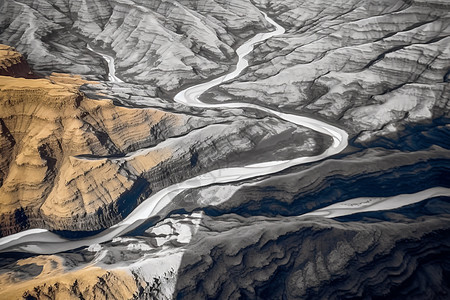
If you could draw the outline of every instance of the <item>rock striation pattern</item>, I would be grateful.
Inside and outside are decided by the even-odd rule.
[[[426,150],[410,152],[402,152],[397,150],[373,149],[362,151],[336,160],[332,159],[321,162],[307,168],[300,168],[286,174],[278,174],[254,183],[228,185],[224,186],[216,185],[182,193],[174,199],[173,203],[188,210],[194,210],[199,207],[203,207],[208,214],[214,216],[232,213],[238,215],[247,217],[254,216],[274,217],[279,215],[288,216],[298,216],[329,205],[350,199],[361,197],[375,197],[392,196],[403,193],[410,194],[437,186],[450,187],[447,179],[450,175],[449,150],[435,146]]]
[[[57,298],[70,299],[130,299],[137,294],[137,286],[132,275],[126,271],[120,270],[108,271],[99,267],[88,266],[74,271],[72,269],[84,261],[83,257],[79,255],[73,254],[62,257],[54,255],[52,256],[40,256],[24,259],[4,270],[0,276],[0,281],[3,287],[0,293],[1,297],[7,299],[53,299]],[[31,280],[24,284],[19,282],[25,279]],[[66,273],[71,269],[71,273]]]
[[[252,110],[190,109],[166,100],[182,86],[227,71],[234,62],[234,50],[242,40],[269,28],[256,7],[263,9],[287,29],[287,33],[259,44],[250,56],[250,65],[237,79],[210,90],[204,101],[249,101],[285,111],[312,114],[346,128],[351,134],[350,148],[337,156],[307,165],[295,167],[272,176],[230,184],[213,185],[182,192],[156,217],[148,220],[126,236],[57,255],[27,257],[0,253],[0,298],[32,298],[205,299],[343,299],[444,299],[449,297],[450,202],[448,197],[436,197],[394,210],[359,213],[334,219],[302,215],[348,199],[406,194],[436,187],[450,188],[449,80],[450,6],[445,0],[365,1],[263,0],[139,1],[135,0],[87,1],[23,0],[0,2],[0,39],[24,51],[33,66],[43,75],[58,70],[82,74],[91,79],[106,78],[107,70],[103,58],[86,48],[87,44],[97,51],[116,57],[118,76],[127,83],[87,83],[79,77],[58,74],[46,79],[0,78],[0,221],[3,235],[34,227],[73,232],[101,230],[119,221],[148,196],[165,187],[213,169],[321,153],[331,141],[318,134]]]
[[[364,143],[376,136],[392,135],[401,130],[405,125],[429,121],[441,116],[448,116],[450,95],[448,82],[450,59],[450,7],[448,1],[338,1],[331,4],[327,1],[255,1],[287,29],[287,33],[260,45],[252,55],[251,66],[238,78],[232,82],[221,85],[203,98],[225,101],[238,97],[247,101],[260,103],[285,110],[316,114],[330,120],[335,120],[345,125],[351,135],[356,135],[358,143]]]
[[[391,299],[400,299],[405,297],[424,298],[441,298],[448,294],[450,288],[447,281],[448,265],[445,258],[448,253],[449,239],[436,239],[435,231],[448,236],[448,215],[437,218],[425,218],[416,221],[401,219],[394,222],[377,222],[373,223],[355,222],[339,222],[334,220],[289,218],[280,219],[250,218],[243,218],[233,215],[227,215],[216,219],[204,218],[198,233],[185,253],[180,269],[175,296],[179,298],[237,298],[244,297],[252,299],[313,299],[370,298],[387,297]]]
[[[8,288],[0,292],[1,296],[23,295],[44,298],[91,296],[141,299],[202,298],[235,298],[338,299],[344,297],[401,299],[406,297],[423,298],[445,298],[449,292],[448,273],[449,240],[444,237],[449,235],[449,215],[441,209],[449,208],[447,200],[432,200],[424,207],[373,215],[370,221],[356,218],[352,220],[332,220],[319,217],[244,217],[233,214],[213,217],[197,213],[182,215],[174,215],[158,223],[138,237],[122,237],[101,245],[93,245],[79,252],[4,261],[3,272],[0,276],[0,282]],[[413,218],[410,213],[416,209],[421,212],[422,218]],[[97,265],[85,267],[87,263]],[[16,282],[14,289],[11,282]]]
[[[28,79],[3,76],[0,82],[0,142],[1,148],[0,169],[0,202],[2,206],[0,213],[1,233],[5,235],[35,227],[64,231],[94,231],[106,228],[121,220],[149,195],[163,188],[207,171],[233,164],[238,165],[245,161],[264,162],[274,155],[286,159],[291,156],[319,154],[331,140],[319,134],[267,116],[256,119],[247,119],[240,110],[231,111],[228,115],[219,117],[217,112],[209,111],[204,117],[169,112],[154,108],[128,108],[114,105],[112,100],[90,100],[79,90],[79,86],[87,82],[78,77],[58,74],[45,79]],[[272,145],[275,141],[279,147],[275,154]]]
[[[109,101],[87,101],[69,76],[58,78],[33,80],[8,77],[2,77],[0,84],[0,117],[2,129],[1,142],[0,189],[2,208],[2,234],[12,233],[31,225],[29,217],[40,219],[40,212],[46,215],[59,215],[59,206],[67,217],[83,216],[96,212],[99,208],[112,203],[136,186],[137,177],[120,172],[121,168],[106,159],[91,160],[87,159],[79,161],[78,155],[122,156],[129,151],[151,146],[168,137],[185,133],[195,126],[195,120],[188,125],[181,126],[188,117],[150,109],[142,110],[116,107]],[[164,133],[158,135],[150,133],[163,129]],[[96,189],[100,186],[107,190]],[[196,123],[203,125],[201,120]]]
[[[46,74],[56,71],[95,76],[106,74],[106,66],[101,57],[85,48],[89,42],[94,48],[112,54],[116,60],[119,77],[126,81],[153,84],[165,91],[172,91],[187,83],[200,80],[223,73],[231,67],[236,57],[233,49],[242,41],[260,31],[266,31],[270,26],[265,21],[258,9],[248,0],[213,0],[191,1],[186,0],[172,1],[152,1],[98,0],[86,2],[75,1],[32,0],[28,1],[3,1],[0,5],[0,42],[12,45],[25,54],[36,71]]]
[[[17,52],[15,48],[5,45],[0,44],[0,76],[7,76],[18,77],[31,78],[35,77],[30,68],[26,60],[21,53]]]

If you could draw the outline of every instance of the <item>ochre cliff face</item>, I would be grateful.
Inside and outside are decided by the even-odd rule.
[[[200,116],[174,113],[152,108],[128,108],[114,105],[112,100],[96,100],[88,99],[78,88],[84,84],[96,85],[77,76],[54,74],[48,78],[36,79],[15,78],[8,76],[0,76],[0,143],[1,147],[0,170],[0,214],[1,234],[5,235],[36,227],[68,231],[94,231],[104,229],[120,221],[143,200],[156,191],[193,176],[228,165],[230,161],[236,164],[250,161],[261,162],[267,159],[267,152],[274,138],[280,147],[286,147],[276,155],[282,157],[319,153],[330,140],[309,130],[284,122],[278,122],[272,117],[250,120],[237,111],[221,117],[212,111]]]
[[[0,44],[0,76],[24,77],[25,78],[33,78],[36,76],[32,72],[26,60],[21,53],[17,52],[15,48],[5,45]]]
[[[142,147],[152,146],[168,136],[184,134],[189,131],[189,126],[195,126],[203,123],[194,121],[186,125],[187,117],[152,109],[132,109],[114,106],[109,100],[88,100],[78,89],[80,85],[87,82],[78,77],[56,74],[47,79],[29,79],[0,76],[0,144],[1,148],[0,163],[0,217],[2,234],[10,234],[32,226],[41,226],[72,230],[87,230],[91,224],[96,229],[103,227],[102,223],[112,224],[120,219],[122,210],[116,202],[129,194],[131,190],[137,189],[135,198],[139,197],[147,183],[119,164],[102,157],[119,156]],[[12,71],[28,65],[22,56],[7,46],[1,46],[2,55],[1,66],[7,66],[8,75],[18,75]],[[148,163],[142,168],[147,171],[170,156],[170,149],[153,156],[152,163]],[[150,133],[159,127],[163,132],[156,135]],[[84,216],[85,223],[75,221]],[[94,217],[99,211],[103,212],[100,217]]]
[[[192,108],[173,102],[173,94],[188,84],[204,81],[231,70],[236,61],[235,48],[255,33],[272,29],[256,6],[286,28],[286,33],[258,44],[248,57],[250,65],[235,79],[224,83],[202,95],[204,101],[250,102],[292,114],[305,114],[331,123],[349,132],[349,146],[339,155],[258,178],[185,190],[171,199],[170,204],[135,232],[108,241],[52,255],[24,256],[14,253],[0,253],[0,299],[104,299],[241,298],[252,299],[335,299],[339,298],[444,299],[450,294],[450,197],[438,196],[399,208],[376,211],[355,210],[353,214],[332,219],[304,214],[350,199],[404,196],[431,188],[450,188],[450,88],[450,8],[448,0],[110,0],[24,0],[0,2],[0,41],[22,50],[24,57],[8,46],[0,46],[0,82],[0,237],[31,228],[45,228],[73,236],[104,230],[120,221],[143,200],[162,189],[212,170],[320,154],[333,142],[327,137],[253,109]],[[118,75],[125,83],[109,82],[107,64],[99,52],[114,57]],[[24,79],[30,74],[24,56],[42,79]],[[81,75],[55,75],[55,71]],[[33,248],[33,241],[23,246]]]
[[[77,261],[77,256],[69,257],[65,259],[57,256],[39,256],[21,260],[17,263],[17,267],[23,268],[22,278],[26,278],[30,281],[21,282],[12,269],[0,275],[0,283],[2,286],[2,298],[7,299],[47,299],[113,299],[131,299],[137,292],[137,288],[135,280],[129,272],[120,270],[108,271],[99,267],[91,266],[69,271],[72,265]]]
[[[15,219],[25,210],[33,214],[41,213],[45,216],[71,217],[95,213],[99,208],[112,203],[135,186],[137,177],[120,171],[122,167],[106,159],[77,158],[78,155],[116,156],[139,147],[150,145],[156,141],[149,133],[152,127],[164,125],[168,128],[177,128],[171,133],[178,134],[184,130],[172,125],[180,122],[183,117],[151,109],[132,109],[116,107],[109,101],[86,100],[79,91],[77,83],[66,83],[74,80],[69,77],[30,80],[21,78],[1,77],[0,84],[0,116],[2,132],[0,140],[2,151],[0,163],[0,195],[3,217],[7,223],[8,216],[15,211]],[[17,231],[14,225],[16,220],[11,220],[11,229],[6,223],[2,230],[4,234]],[[168,157],[169,153],[155,158],[155,164]]]

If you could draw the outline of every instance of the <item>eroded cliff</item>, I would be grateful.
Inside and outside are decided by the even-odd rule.
[[[2,124],[2,153],[0,198],[2,204],[3,234],[15,232],[34,223],[29,218],[38,220],[42,215],[57,215],[62,213],[58,207],[68,216],[92,214],[100,208],[113,203],[136,186],[138,178],[132,174],[122,171],[120,166],[113,164],[106,159],[92,160],[79,160],[77,155],[121,156],[130,151],[153,145],[164,138],[185,133],[196,126],[204,124],[199,120],[186,124],[187,117],[151,109],[135,110],[117,107],[109,101],[86,100],[78,90],[77,79],[66,76],[32,80],[8,77],[2,77],[0,84],[0,117]],[[157,136],[150,132],[163,127],[165,132]],[[47,211],[46,201],[54,204]],[[104,190],[92,188],[103,186]]]
[[[298,1],[259,0],[254,3],[286,27],[287,33],[257,45],[250,57],[250,66],[235,80],[223,84],[203,96],[204,101],[246,101],[284,111],[312,115],[332,122],[350,132],[350,148],[337,156],[261,178],[186,190],[174,198],[156,218],[151,218],[127,236],[51,256],[22,257],[3,253],[0,297],[72,298],[98,297],[152,299],[189,298],[257,298],[320,299],[361,298],[369,299],[446,298],[449,292],[449,197],[438,196],[397,209],[371,212],[355,209],[355,214],[333,219],[302,215],[353,198],[405,195],[436,187],[449,188],[450,128],[448,124],[449,7],[445,1]],[[0,20],[1,38],[24,50],[38,71],[63,70],[106,79],[106,64],[99,55],[86,49],[86,45],[117,58],[118,76],[128,83],[85,84],[80,78],[60,75],[32,82],[0,77],[4,97],[0,100],[0,194],[4,234],[35,226],[68,231],[100,230],[119,221],[145,197],[165,187],[213,169],[321,153],[331,142],[329,138],[252,109],[217,109],[187,108],[167,100],[180,86],[228,71],[235,57],[233,50],[243,39],[269,27],[249,1],[79,1],[27,0],[0,3],[0,11],[10,12]],[[29,248],[40,244],[29,242]]]
[[[228,115],[220,117],[216,111],[202,111],[200,116],[165,111],[154,108],[128,108],[114,105],[112,100],[96,100],[88,99],[78,88],[83,84],[92,83],[75,76],[55,74],[48,78],[38,79],[28,79],[3,76],[0,82],[0,95],[1,147],[0,174],[1,230],[3,235],[17,232],[27,228],[39,227],[63,231],[94,231],[106,228],[121,220],[149,195],[170,185],[199,174],[228,165],[238,165],[245,161],[262,162],[273,156],[287,158],[302,154],[312,155],[321,152],[330,140],[319,134],[267,116],[259,120],[245,118],[240,110],[232,110]],[[272,144],[275,140],[280,147],[273,153]]]
[[[341,1],[330,3],[326,1],[257,1],[258,5],[268,10],[271,15],[288,29],[283,36],[274,38],[256,48],[252,56],[251,65],[241,76],[230,83],[223,84],[204,96],[205,100],[227,101],[238,97],[249,102],[260,103],[285,110],[318,115],[329,120],[336,120],[345,125],[352,135],[356,135],[358,143],[364,143],[376,136],[394,135],[409,124],[428,122],[443,115],[448,117],[450,95],[448,81],[450,58],[450,5],[445,1]]]
[[[21,53],[17,52],[15,48],[5,45],[0,44],[0,76],[5,76],[20,77],[31,78],[35,77],[30,68],[26,60]]]
[[[113,1],[99,0],[87,2],[69,1],[41,0],[37,1],[5,1],[0,4],[0,11],[3,15],[0,24],[0,42],[14,45],[18,50],[26,54],[34,69],[45,74],[56,71],[87,75],[96,77],[107,74],[106,67],[100,56],[86,49],[88,43],[115,56],[120,77],[130,82],[149,83],[156,85],[164,91],[172,91],[187,83],[204,79],[228,71],[236,58],[233,48],[245,39],[260,31],[265,31],[270,27],[262,17],[258,9],[249,0],[239,1],[208,0],[196,1]]]

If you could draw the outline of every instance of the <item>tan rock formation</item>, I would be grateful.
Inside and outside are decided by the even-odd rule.
[[[0,44],[0,76],[9,76],[18,77],[33,78],[34,76],[32,72],[29,67],[27,62],[21,53],[17,52],[14,48],[6,45]]]
[[[250,101],[281,110],[315,114],[346,127],[359,143],[396,132],[405,126],[449,115],[449,4],[443,0],[349,0],[326,1],[304,0],[235,0],[165,1],[107,0],[81,1],[27,0],[0,2],[0,12],[6,12],[0,23],[0,39],[16,42],[40,71],[63,70],[100,77],[106,74],[103,59],[86,49],[86,43],[117,58],[118,76],[131,83],[98,85],[106,100],[91,100],[78,90],[84,79],[63,75],[31,81],[0,76],[0,222],[3,235],[33,227],[75,231],[101,230],[119,221],[145,197],[170,185],[217,168],[286,159],[322,152],[331,141],[318,134],[252,110],[226,110],[190,109],[155,97],[176,91],[181,85],[226,71],[234,58],[233,49],[240,41],[267,26],[251,3],[256,3],[287,28],[287,34],[257,45],[248,69],[236,80],[211,91],[204,99]],[[0,274],[0,298],[133,298],[137,299],[198,298],[328,299],[339,298],[445,298],[449,293],[450,223],[448,197],[436,197],[399,209],[347,216],[333,220],[300,215],[354,197],[406,194],[436,186],[449,187],[448,141],[448,123],[416,129],[406,128],[393,147],[386,142],[378,148],[362,149],[351,147],[341,155],[309,165],[296,167],[262,180],[210,186],[180,193],[161,214],[166,218],[135,237],[124,237],[65,253],[21,259],[5,255]],[[156,105],[167,109],[119,107],[118,102],[124,105]],[[132,85],[133,81],[151,83],[150,87]],[[95,95],[96,88],[91,86],[85,88]]]
[[[104,299],[108,298],[119,299],[131,299],[137,292],[137,287],[133,276],[125,270],[106,270],[96,266],[86,266],[74,270],[70,268],[70,262],[58,256],[39,256],[17,261],[17,268],[21,268],[23,272],[19,274],[13,270],[8,271],[0,275],[0,283],[2,287],[0,294],[1,299],[20,299],[30,297],[37,299]]]
[[[10,219],[15,213],[24,209],[33,215],[41,214],[55,218],[64,218],[96,213],[99,209],[111,204],[134,187],[137,177],[124,171],[122,167],[106,159],[94,160],[77,158],[78,155],[121,155],[129,151],[154,144],[166,135],[178,135],[188,131],[190,125],[186,124],[186,117],[151,109],[132,109],[116,107],[109,101],[86,100],[78,90],[79,84],[83,82],[79,77],[57,75],[47,79],[39,79],[33,80],[8,77],[0,77],[0,116],[2,132],[1,138],[0,183],[0,196],[2,219]],[[2,233],[16,232],[13,221],[3,221]],[[159,137],[151,136],[151,129],[159,126],[166,129]]]
[[[102,229],[117,223],[150,194],[167,186],[212,169],[233,164],[238,165],[245,161],[263,162],[273,157],[284,158],[320,153],[330,140],[308,130],[268,117],[259,120],[246,118],[239,109],[221,118],[215,112],[206,112],[206,117],[179,114],[152,108],[129,108],[117,106],[110,100],[88,100],[79,89],[80,85],[91,83],[78,76],[54,74],[46,79],[28,79],[3,76],[0,81],[0,123],[1,127],[0,192],[0,221],[2,235],[8,234],[32,227],[42,227],[56,230],[79,231],[93,231]],[[271,149],[274,141],[281,149]]]

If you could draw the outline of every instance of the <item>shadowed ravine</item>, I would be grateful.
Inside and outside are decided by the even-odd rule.
[[[291,160],[275,161],[253,164],[242,167],[226,168],[211,171],[168,187],[151,196],[130,213],[124,220],[104,231],[92,237],[76,240],[66,240],[55,234],[43,229],[32,229],[0,239],[0,251],[12,251],[47,254],[56,253],[105,242],[131,231],[150,218],[159,215],[175,196],[188,189],[199,188],[215,184],[236,182],[264,175],[273,174],[294,166],[319,161],[339,153],[347,147],[348,134],[344,130],[315,119],[276,111],[255,104],[233,103],[207,104],[199,101],[199,97],[209,89],[238,76],[248,65],[248,61],[244,57],[253,50],[254,45],[270,38],[284,33],[284,29],[265,14],[266,20],[276,27],[276,31],[258,34],[237,49],[239,60],[235,70],[228,74],[204,83],[183,90],[174,97],[174,101],[190,106],[200,107],[256,109],[279,118],[333,137],[333,145],[320,155],[308,157],[299,157]],[[436,187],[436,188],[417,193],[413,196],[405,195],[400,195],[393,197],[377,198],[377,205],[370,206],[374,210],[381,210],[390,209],[424,200],[430,197],[441,196],[450,196],[450,189]],[[353,200],[346,202],[353,204],[344,210],[340,209],[338,214],[333,206],[310,214],[322,215],[327,214],[328,217],[342,216],[367,210],[365,205],[366,201]],[[117,83],[122,82],[115,74],[114,59],[108,55],[98,53],[108,62],[109,70],[109,81]],[[390,205],[389,202],[397,199],[404,199],[399,205]]]

